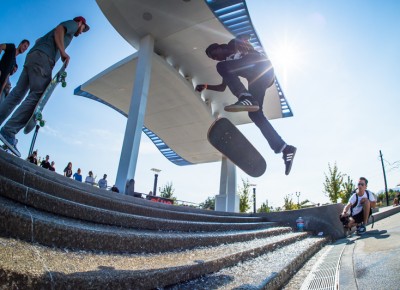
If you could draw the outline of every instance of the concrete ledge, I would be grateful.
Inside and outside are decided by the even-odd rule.
[[[16,182],[45,193],[51,195],[67,200],[100,208],[126,213],[167,219],[199,221],[218,222],[260,222],[263,220],[259,217],[241,216],[230,216],[208,215],[213,211],[194,211],[188,212],[176,211],[177,206],[171,206],[167,209],[163,209],[158,207],[144,206],[125,199],[132,199],[139,200],[139,199],[127,196],[119,195],[125,198],[115,198],[114,194],[103,190],[97,189],[103,191],[102,195],[76,189],[42,177],[29,171],[22,171],[18,168],[9,164],[6,164],[0,168],[0,175],[15,181],[15,179],[9,177],[10,172],[15,174],[21,178],[17,178]],[[155,203],[147,201],[150,205]],[[45,170],[42,167],[37,169]],[[5,168],[10,169],[5,171]]]
[[[285,226],[289,226],[296,230],[296,218],[301,217],[304,219],[306,231],[311,231],[316,234],[323,231],[324,236],[329,236],[335,240],[345,237],[343,226],[339,219],[339,215],[343,211],[344,205],[340,203],[329,205],[304,209],[289,211],[266,213],[268,214],[257,214],[269,221],[275,221]],[[389,206],[385,208],[381,208],[373,214],[375,221],[377,221],[392,215],[396,213],[400,212],[400,206],[394,207]],[[370,217],[369,224],[373,221]]]
[[[80,182],[71,179],[46,169],[40,167],[0,150],[0,176],[6,177],[19,183],[24,184],[24,177],[27,172],[37,176],[37,179],[41,177],[47,180],[57,183],[66,187],[97,196],[101,196],[122,201],[125,203],[131,203],[144,206],[177,212],[203,214],[210,215],[223,216],[252,217],[254,214],[236,213],[216,211],[180,206],[177,206],[153,202],[141,198],[137,198],[127,195],[115,193],[105,190]]]
[[[344,205],[342,204],[333,204],[329,205],[304,209],[288,211],[267,213],[268,214],[258,214],[262,217],[269,221],[274,221],[293,228],[296,229],[296,220],[298,217],[302,217],[305,223],[305,230],[310,231],[316,234],[323,231],[324,236],[329,236],[335,240],[344,236],[343,226],[339,219],[339,216],[343,209]]]
[[[272,239],[268,238],[256,241],[193,250],[189,255],[186,251],[180,252],[161,253],[150,255],[108,255],[85,252],[76,253],[67,251],[60,251],[35,245],[30,245],[20,241],[0,239],[1,244],[0,255],[7,258],[0,260],[0,287],[9,288],[16,287],[23,289],[153,289],[200,277],[205,274],[218,271],[223,268],[252,259],[266,253],[294,243],[307,237],[306,233],[290,234]]]
[[[0,235],[21,239],[30,242],[36,242],[47,246],[82,250],[105,251],[119,253],[123,252],[130,253],[138,253],[145,252],[152,253],[195,248],[205,246],[213,246],[225,243],[248,241],[289,232],[291,228],[285,227],[257,230],[206,233],[200,232],[194,233],[153,231],[126,229],[113,226],[102,225],[76,220],[42,212],[36,210],[0,197]]]
[[[386,218],[399,212],[400,212],[400,206],[394,206],[396,207],[390,206],[387,207],[379,208],[379,211],[373,213],[374,221],[376,222],[382,219]],[[370,225],[372,223],[372,219],[370,217],[369,222]]]
[[[24,186],[0,176],[0,196],[4,197],[34,208],[43,211],[85,221],[128,228],[169,231],[182,231],[186,232],[207,231],[226,231],[264,229],[276,225],[276,223],[269,222],[249,223],[235,223],[197,222],[162,219],[117,212],[109,210],[94,207],[62,199]]]

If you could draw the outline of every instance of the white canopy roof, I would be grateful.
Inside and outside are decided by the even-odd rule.
[[[223,93],[207,91],[202,94],[195,92],[194,87],[201,83],[218,84],[222,81],[215,68],[216,62],[208,58],[204,52],[210,43],[226,43],[235,36],[220,21],[208,5],[207,1],[173,0],[164,1],[152,0],[97,0],[98,5],[115,29],[134,47],[138,50],[141,37],[151,34],[155,41],[155,51],[152,62],[152,73],[144,126],[153,132],[172,150],[189,163],[199,163],[221,161],[221,155],[207,142],[207,130],[216,117],[227,117],[237,125],[251,122],[246,113],[229,113],[224,111],[223,107],[237,101],[228,89]],[[138,59],[135,53],[92,78],[76,90],[77,94],[98,100],[116,109],[125,115],[128,113]],[[280,118],[293,115],[276,81],[276,85],[268,89],[265,97],[264,111],[269,119]],[[247,8],[244,1],[221,1],[233,4],[248,16]],[[252,35],[257,38],[256,32]]]

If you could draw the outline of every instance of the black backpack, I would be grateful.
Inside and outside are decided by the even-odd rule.
[[[353,208],[357,205],[358,201],[358,194],[356,194],[356,190],[355,190],[351,193],[356,195],[356,199],[355,203],[351,205],[350,211],[350,215],[353,216]],[[372,208],[370,208],[369,217],[371,217],[372,215],[372,224],[371,228],[373,228],[374,224],[374,215],[373,217],[372,214]],[[371,200],[369,199],[370,193],[367,189],[366,192],[368,200]]]

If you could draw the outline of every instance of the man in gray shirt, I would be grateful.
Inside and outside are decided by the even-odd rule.
[[[61,23],[55,28],[48,33],[37,40],[35,44],[29,52],[26,58],[23,70],[15,87],[4,101],[0,105],[0,125],[5,120],[22,100],[29,91],[28,95],[9,120],[4,125],[0,131],[0,139],[16,156],[22,156],[16,147],[17,141],[15,136],[26,124],[33,112],[44,91],[51,80],[52,76],[52,71],[56,62],[60,57],[67,67],[71,57],[65,51],[74,36],[78,37],[82,32],[86,32],[90,29],[85,20],[81,15],[73,19]]]

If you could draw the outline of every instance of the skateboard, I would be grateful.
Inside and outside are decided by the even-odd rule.
[[[38,102],[34,110],[32,115],[27,123],[24,128],[24,133],[27,134],[31,132],[35,127],[37,123],[42,127],[45,125],[45,121],[43,118],[42,112],[44,107],[51,96],[53,92],[59,83],[61,83],[63,88],[67,86],[66,80],[67,74],[65,70],[65,62],[61,68],[56,74],[46,88]]]
[[[266,161],[253,145],[246,138],[237,128],[237,127],[226,118],[218,118],[211,126],[208,131],[207,137],[209,141],[213,146],[247,174],[253,177],[259,177],[265,173],[267,166]]]

